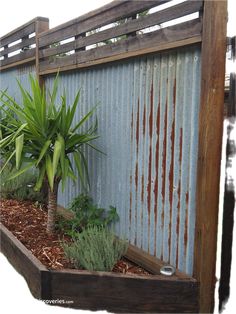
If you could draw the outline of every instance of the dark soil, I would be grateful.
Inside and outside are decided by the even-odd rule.
[[[66,237],[58,232],[51,236],[46,233],[47,214],[46,210],[29,201],[6,200],[2,199],[0,203],[0,220],[26,248],[30,250],[41,262],[44,265],[49,269],[73,269],[74,267],[66,258],[63,249],[60,244],[62,238],[67,241],[71,241],[69,237]],[[140,267],[124,258],[122,258],[114,267],[113,272],[116,272],[126,274],[131,274],[148,275],[149,273]]]

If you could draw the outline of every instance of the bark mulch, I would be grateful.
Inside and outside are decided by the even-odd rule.
[[[44,265],[49,269],[73,269],[74,267],[66,258],[60,243],[62,238],[67,241],[70,241],[70,238],[58,233],[52,236],[47,234],[46,231],[47,214],[46,210],[35,203],[28,201],[9,200],[1,199],[0,204],[0,220],[26,248],[30,250],[41,262]],[[150,275],[146,270],[145,270],[124,258],[122,258],[114,267],[113,272],[128,274]]]

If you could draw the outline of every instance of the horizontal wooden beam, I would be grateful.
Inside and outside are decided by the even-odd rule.
[[[123,24],[98,32],[68,43],[44,49],[41,49],[39,54],[40,58],[45,58],[51,56],[56,55],[88,46],[94,44],[105,41],[109,39],[118,37],[127,34],[163,23],[192,13],[197,12],[201,9],[202,5],[202,1],[187,1],[157,12],[146,16],[142,16],[137,19],[132,19]]]
[[[20,66],[25,64],[29,64],[35,62],[35,56],[28,58],[18,61],[14,62],[4,66],[0,66],[0,72],[4,71],[8,69]]]
[[[143,276],[125,275],[113,273],[80,271],[72,270],[65,271],[53,270],[51,273],[51,295],[52,299],[65,299],[73,302],[72,307],[81,309],[98,310],[105,310],[117,313],[198,313],[198,289],[199,284],[195,281],[183,280],[172,280],[163,276]]]
[[[0,51],[0,57],[8,55],[8,54],[16,51],[25,47],[35,44],[35,37],[31,37],[33,38],[29,38],[25,39],[21,42],[17,44],[10,47],[4,48],[4,50]]]
[[[4,66],[18,62],[22,62],[21,61],[25,63],[26,60],[33,57],[35,58],[35,48],[30,49],[25,51],[23,51],[11,57],[5,58],[7,59],[0,60],[0,66],[1,70]]]
[[[165,263],[157,258],[140,249],[137,247],[130,244],[128,248],[128,250],[125,256],[128,259],[133,262],[142,267],[150,272],[155,275],[160,275],[160,270],[162,266],[170,265],[169,264]],[[195,282],[195,279],[194,279],[186,274],[177,270],[176,271],[174,276],[168,277],[171,280],[177,280],[175,279],[182,280],[189,280]]]
[[[107,5],[73,20],[59,26],[41,34],[39,38],[39,48],[44,47],[68,38],[79,35],[86,32],[96,29],[100,27],[124,18],[132,16],[136,13],[138,13],[159,5],[167,2],[171,0],[141,1],[131,0],[133,1],[114,1]]]
[[[67,70],[107,62],[109,62],[143,54],[165,50],[200,42],[201,40],[201,24],[199,19],[189,21],[173,26],[139,36],[134,37],[115,43],[85,51],[81,51],[71,55],[59,58],[55,58],[55,61],[49,59],[45,61],[40,62],[40,74],[44,74]]]
[[[35,22],[38,21],[48,21],[48,19],[43,17],[37,17],[19,27],[8,33],[0,38],[0,48],[5,46],[26,36],[30,34],[35,32]]]
[[[197,44],[201,43],[201,36],[197,36],[189,39],[177,41],[178,42],[173,42],[165,44],[160,44],[160,45],[149,48],[144,49],[137,51],[126,53],[124,53],[111,57],[104,58],[90,61],[79,64],[72,65],[61,67],[59,67],[49,70],[40,71],[40,75],[44,75],[56,73],[59,71],[61,72],[66,71],[85,68],[102,64],[121,60],[126,59],[131,57],[135,57],[151,53],[165,51],[171,49],[173,49],[183,47],[190,45]]]
[[[1,239],[0,248],[1,252],[5,255],[18,272],[25,278],[34,297],[46,300],[64,300],[73,302],[64,305],[79,309],[100,310],[107,310],[112,312],[137,313],[197,313],[199,308],[198,300],[199,288],[199,284],[195,279],[190,280],[176,279],[161,275],[145,275],[123,274],[111,272],[101,272],[71,269],[56,270],[48,269],[38,261],[26,247],[8,230],[0,222],[0,235]]]

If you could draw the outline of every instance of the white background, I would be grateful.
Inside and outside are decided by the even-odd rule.
[[[4,35],[8,32],[32,19],[37,16],[42,16],[50,18],[50,28],[58,25],[110,2],[110,0],[70,0],[66,1],[52,0],[39,0],[35,1],[31,0],[6,0],[1,2],[0,13],[0,36]],[[18,274],[1,253],[0,256],[0,312],[5,314],[20,313],[32,313],[36,314],[61,313],[92,313],[89,311],[84,311],[62,308],[55,306],[49,306],[33,298],[30,293],[27,285],[23,277]],[[235,313],[236,309],[236,302],[235,298],[236,294],[236,251],[234,245],[232,265],[231,288],[231,297],[223,313],[228,314]],[[232,36],[236,35],[236,23],[235,19],[236,7],[236,0],[229,0],[228,5],[229,16],[228,31],[228,36]],[[218,277],[220,267],[219,260],[220,252],[218,249],[217,272]],[[234,230],[234,238],[233,242],[236,243],[236,230]],[[217,313],[217,291],[218,287],[216,290],[216,308],[215,313]],[[224,178],[222,174],[221,186],[224,183]],[[221,229],[219,226],[219,237],[220,239]],[[220,206],[222,210],[222,200]],[[96,312],[100,314],[105,312]],[[236,220],[236,212],[235,214],[235,222]],[[234,69],[235,72],[235,65],[233,65]]]

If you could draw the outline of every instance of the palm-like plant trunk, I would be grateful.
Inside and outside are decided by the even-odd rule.
[[[50,187],[48,187],[48,213],[47,224],[47,228],[46,230],[48,234],[53,234],[55,230],[55,223],[57,206],[57,202],[58,186],[59,182],[55,180],[53,190],[50,189]]]

